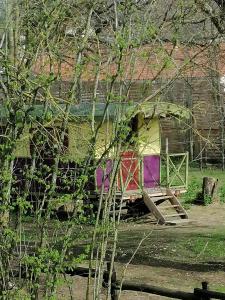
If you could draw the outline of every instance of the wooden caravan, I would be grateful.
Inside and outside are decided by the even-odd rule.
[[[187,188],[188,168],[188,153],[161,153],[160,119],[172,115],[177,118],[189,118],[189,113],[187,109],[176,105],[162,102],[141,103],[94,103],[82,103],[70,106],[69,115],[69,120],[64,139],[61,160],[59,166],[61,172],[57,182],[57,192],[62,193],[73,193],[76,188],[76,177],[90,153],[94,153],[92,163],[96,164],[95,181],[91,180],[87,186],[91,197],[97,197],[102,192],[107,195],[112,183],[113,171],[117,163],[116,182],[116,192],[117,198],[123,201],[126,205],[144,199],[146,205],[153,213],[161,224],[174,221],[174,214],[181,219],[187,219],[187,215],[178,201],[176,196]],[[52,165],[54,154],[54,144],[58,139],[62,122],[67,106],[58,104],[47,109],[40,105],[35,105],[33,110],[29,112],[30,118],[38,121],[26,125],[15,150],[15,171],[20,174],[24,164],[32,164],[33,153],[35,153],[37,168],[39,155],[46,165]],[[32,183],[31,194],[40,195],[43,191],[42,185],[34,180]],[[123,133],[117,126],[125,127],[126,131],[121,147],[118,151],[117,134]],[[165,201],[176,213],[168,213],[160,212],[160,208]],[[42,125],[45,137],[42,141],[42,132],[38,130],[39,118],[45,114],[46,122]],[[7,116],[7,111],[1,110],[2,123]],[[65,177],[67,184],[64,188],[63,181]],[[93,132],[95,132],[95,143],[93,144]],[[20,182],[23,187],[23,180],[21,175]],[[50,178],[47,173],[46,178]],[[168,209],[164,207],[164,212]]]
[[[175,224],[187,221],[188,217],[187,213],[181,205],[177,197],[181,193],[185,192],[187,186],[188,174],[188,153],[178,153],[174,154],[168,153],[162,153],[161,148],[160,123],[160,118],[173,115],[178,118],[189,118],[189,112],[185,109],[172,104],[164,103],[147,103],[145,104],[138,104],[132,107],[133,112],[130,118],[130,125],[132,134],[136,137],[135,142],[128,143],[126,149],[120,153],[120,159],[117,183],[117,195],[118,199],[122,199],[126,205],[130,205],[143,199],[146,206],[154,215],[159,223],[168,223]],[[107,159],[105,167],[98,167],[96,171],[96,185],[99,192],[102,190],[107,194],[109,190],[113,166],[113,155]]]

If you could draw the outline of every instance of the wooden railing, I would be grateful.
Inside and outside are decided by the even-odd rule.
[[[107,269],[103,273],[103,278],[102,285],[104,288],[108,288],[108,283],[111,282],[110,291],[111,300],[119,300],[119,296],[120,292],[125,290],[128,291],[142,292],[167,297],[174,299],[191,300],[196,300],[225,299],[225,294],[220,292],[214,291],[209,290],[208,286],[208,282],[202,282],[202,288],[194,288],[192,292],[169,289],[161,286],[157,286],[141,283],[140,282],[136,283],[132,281],[121,281],[117,279],[117,275],[114,265],[111,271],[110,263],[107,263]],[[95,276],[96,271],[93,268],[90,272],[88,268],[76,268],[66,273],[72,275],[77,275],[85,277],[88,277],[89,271],[92,278]]]
[[[171,154],[169,153],[161,154],[161,175],[162,173],[162,167],[165,166],[164,171],[164,182],[162,179],[162,174],[161,177],[161,186],[165,185],[166,187],[173,188],[187,188],[188,184],[188,174],[189,156],[188,152],[184,152],[186,153],[175,153]]]
[[[208,287],[208,282],[202,282],[202,288],[194,288],[194,292],[188,292],[170,289],[162,287],[150,285],[149,284],[137,283],[130,281],[123,281],[117,280],[117,274],[114,265],[110,274],[110,262],[107,265],[107,270],[104,274],[103,279],[103,287],[108,287],[109,277],[111,275],[110,281],[111,283],[111,287],[110,292],[111,296],[111,300],[119,300],[119,296],[120,292],[124,290],[128,291],[143,292],[145,293],[168,297],[173,299],[190,300],[200,300],[221,299],[225,299],[225,294],[220,292],[214,291],[210,291]]]
[[[194,288],[194,292],[187,292],[160,287],[146,284],[143,284],[125,281],[121,284],[122,283],[118,281],[118,282],[112,285],[111,292],[111,300],[118,300],[119,298],[119,292],[124,290],[129,291],[142,292],[167,297],[174,299],[189,300],[200,300],[221,299],[225,299],[225,294],[220,292],[208,290],[207,282],[202,282],[202,288]]]

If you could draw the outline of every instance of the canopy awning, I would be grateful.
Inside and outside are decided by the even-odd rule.
[[[165,102],[160,102],[132,103],[131,102],[127,103],[100,103],[82,102],[78,104],[73,104],[69,106],[69,117],[73,119],[74,118],[90,118],[94,114],[95,118],[101,118],[106,117],[113,119],[127,119],[131,118],[139,113],[143,113],[145,117],[165,117],[170,115],[178,117],[182,119],[189,119],[191,115],[191,111],[183,106],[171,103]],[[34,118],[43,116],[44,113],[59,119],[63,118],[68,108],[65,104],[61,104],[49,105],[47,109],[45,108],[43,104],[38,104],[31,107],[27,106],[17,111],[17,114],[22,115],[26,114],[26,115]],[[2,104],[0,111],[0,118],[5,119],[9,118],[9,112],[6,107]]]
[[[159,117],[174,116],[183,119],[189,119],[191,115],[191,111],[185,107],[177,104],[165,102],[144,102],[146,103],[137,104],[136,106],[135,113],[143,113],[146,118],[151,117],[157,116]]]

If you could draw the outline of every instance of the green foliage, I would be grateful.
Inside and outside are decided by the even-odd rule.
[[[203,195],[203,202],[205,206],[206,204],[206,206],[212,203],[212,197],[208,195]]]
[[[194,178],[189,182],[188,186],[187,191],[183,196],[184,202],[187,204],[193,204],[199,195],[201,191],[201,185],[199,181],[195,178]]]
[[[57,197],[50,200],[48,205],[48,209],[52,210],[56,210],[61,206],[65,205],[72,202],[72,198],[71,194],[64,194],[62,195]]]
[[[183,196],[184,204],[186,209],[190,208],[190,205],[194,203],[197,200],[201,200],[204,205],[208,205],[212,203],[212,197],[211,197],[207,195],[202,195],[202,183],[196,178],[192,178],[188,186],[187,191]]]
[[[221,203],[225,203],[225,185],[224,185],[220,187],[219,190],[219,195],[220,201]]]
[[[28,210],[32,208],[32,206],[30,202],[31,201],[28,201],[22,197],[18,197],[16,202],[15,203],[16,206],[18,206],[18,210],[19,208],[21,214],[26,214]]]
[[[202,178],[206,176],[211,177],[218,178],[218,193],[219,199],[221,203],[225,203],[225,188],[224,184],[225,178],[225,172],[218,168],[206,168],[201,171],[194,164],[189,170],[189,179],[190,183],[189,187],[194,181],[193,192],[190,188],[190,194],[194,193],[195,195],[195,190],[199,192],[199,196],[201,196],[201,199],[204,204],[204,200],[202,195],[200,195],[201,191],[202,182]],[[212,199],[211,199],[207,197],[205,203],[206,205],[211,203]],[[189,198],[193,198],[193,195],[192,196]],[[189,190],[188,193],[189,195]]]
[[[195,255],[196,255],[201,258],[206,257],[216,258],[219,259],[224,257],[224,248],[225,244],[224,243],[224,239],[223,235],[217,234],[211,235],[209,234],[204,236],[200,235],[199,235],[197,239],[196,237],[190,238],[185,242],[187,248],[190,249],[194,256]]]
[[[164,66],[166,69],[169,69],[173,67],[174,66],[174,62],[172,58],[169,56],[167,56],[163,58]]]
[[[89,93],[96,98],[98,83],[101,77],[98,68],[106,73],[106,99],[110,102],[125,102],[131,98],[129,81],[135,75],[136,59],[140,49],[151,41],[153,46],[146,50],[142,57],[148,66],[150,62],[152,71],[159,71],[163,68],[169,69],[174,67],[172,53],[160,42],[164,28],[169,28],[153,20],[149,15],[150,11],[154,12],[157,7],[150,2],[141,7],[140,1],[126,1],[107,5],[107,1],[82,1],[38,0],[36,1],[19,1],[19,10],[7,24],[9,44],[16,46],[11,49],[3,46],[0,53],[1,67],[4,73],[1,77],[2,94],[5,94],[3,101],[6,105],[6,112],[5,116],[6,130],[2,136],[0,147],[0,180],[1,184],[0,195],[0,215],[14,215],[10,220],[5,222],[5,228],[1,228],[1,278],[11,278],[9,262],[14,258],[14,251],[18,248],[18,261],[25,265],[27,272],[25,282],[19,282],[32,299],[36,299],[40,288],[45,292],[44,299],[56,299],[56,287],[60,282],[58,274],[64,273],[66,266],[73,268],[91,256],[96,257],[96,265],[99,271],[97,276],[101,276],[103,263],[106,256],[108,236],[112,234],[116,248],[116,237],[115,220],[110,218],[110,210],[113,205],[115,193],[114,188],[97,203],[100,217],[96,219],[96,213],[90,200],[89,183],[94,181],[94,173],[97,166],[93,157],[96,141],[94,137],[87,157],[71,167],[71,161],[64,154],[64,142],[61,134],[54,135],[54,131],[48,131],[46,126],[53,128],[59,126],[64,131],[72,118],[68,113],[70,105],[78,103],[83,92],[81,81],[85,77],[87,64],[92,67],[97,84],[91,84]],[[124,149],[137,144],[137,137],[133,135],[128,122],[124,120],[116,125],[113,146]],[[28,135],[33,141],[30,157],[17,159],[14,154],[26,124],[31,129]],[[65,223],[59,221],[55,212],[58,208],[72,204],[72,208]],[[186,195],[187,203],[192,203],[197,193],[198,187],[192,181]],[[181,24],[177,24],[172,32],[166,35],[171,36],[175,46],[181,37],[179,30]],[[70,83],[66,88],[61,68],[66,70],[69,65],[72,69]],[[44,109],[37,115],[33,114],[36,103],[43,104]],[[59,109],[58,102],[62,111],[59,118],[55,119],[54,108]],[[28,246],[33,242],[32,254],[21,249]],[[146,97],[151,96],[155,89],[146,88]],[[67,35],[67,29],[72,32],[72,38]],[[0,296],[5,295],[8,291],[2,290]],[[55,94],[56,82],[60,87]],[[89,121],[95,122],[90,114]],[[136,245],[138,239],[132,239]],[[107,112],[103,118],[107,119]],[[80,244],[85,247],[80,249]]]

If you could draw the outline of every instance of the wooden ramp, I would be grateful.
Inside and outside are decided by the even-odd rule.
[[[145,205],[146,205],[151,212],[156,218],[160,225],[161,224],[181,224],[189,222],[188,214],[187,213],[177,198],[174,194],[170,189],[168,189],[164,192],[163,192],[156,196],[153,196],[145,190],[143,192],[143,197]]]

